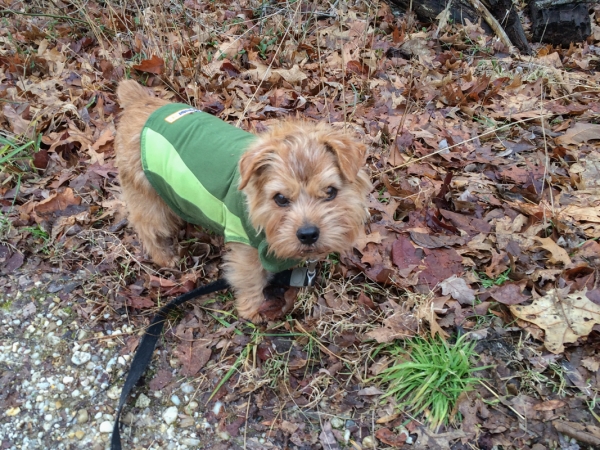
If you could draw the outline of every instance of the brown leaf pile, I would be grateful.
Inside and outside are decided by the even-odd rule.
[[[73,307],[82,323],[101,334],[128,311],[140,327],[163,300],[218,276],[222,239],[190,226],[181,232],[183,271],[155,272],[126,222],[114,165],[114,134],[119,112],[113,90],[124,75],[137,79],[163,97],[188,103],[250,131],[261,131],[283,117],[302,117],[352,129],[370,148],[367,164],[375,187],[368,200],[371,220],[351,253],[321,263],[327,282],[309,298],[300,300],[280,336],[264,335],[259,342],[246,331],[237,334],[226,297],[200,301],[167,334],[179,376],[205,376],[207,399],[220,378],[235,364],[236,372],[213,397],[236,402],[243,393],[253,392],[255,401],[247,412],[264,418],[253,429],[276,441],[336,447],[347,438],[328,419],[315,434],[297,417],[275,415],[272,391],[281,397],[280,407],[322,408],[357,420],[348,427],[354,445],[371,435],[390,447],[400,447],[411,434],[434,448],[446,448],[450,441],[476,439],[480,447],[528,448],[545,435],[543,423],[559,417],[582,421],[581,402],[574,397],[558,402],[547,388],[531,383],[523,394],[506,382],[527,366],[540,377],[555,369],[562,353],[574,366],[563,368],[570,387],[591,398],[599,390],[600,274],[600,152],[598,49],[600,8],[593,6],[594,33],[586,43],[573,44],[568,50],[538,45],[535,58],[510,55],[477,24],[447,24],[435,40],[433,28],[413,28],[414,16],[396,17],[384,2],[374,8],[363,2],[312,3],[185,1],[181,9],[168,2],[151,3],[142,11],[133,3],[113,8],[91,0],[83,11],[70,2],[54,2],[46,9],[15,0],[0,27],[0,134],[16,144],[40,143],[36,154],[20,153],[5,160],[0,173],[0,272],[4,275],[50,271],[66,278],[80,270],[90,274],[91,288],[74,285],[60,293],[66,303],[74,294],[88,298]],[[427,331],[447,338],[459,331],[481,338],[482,359],[499,367],[489,381],[503,397],[496,415],[483,402],[458,405],[465,420],[462,430],[447,430],[438,436],[393,411],[393,404],[377,409],[377,393],[364,391],[363,381],[391,364],[383,355],[372,358],[370,349]],[[209,415],[207,420],[235,436],[242,422]],[[163,366],[151,389],[173,389],[174,382]],[[514,411],[531,421],[527,436],[516,431]],[[284,377],[273,366],[275,356],[286,354]],[[370,410],[375,410],[385,426],[371,431]],[[528,343],[515,358],[513,340]],[[237,358],[252,347],[252,363]],[[0,281],[0,288],[12,289],[8,281]],[[0,147],[0,159],[11,150]],[[131,352],[138,341],[127,341]]]

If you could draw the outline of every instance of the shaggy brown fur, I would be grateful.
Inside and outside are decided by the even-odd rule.
[[[366,197],[372,187],[363,167],[366,147],[344,133],[327,125],[286,120],[272,130],[262,134],[241,158],[239,165],[241,178],[239,188],[245,195],[251,222],[256,229],[264,231],[270,249],[278,258],[319,259],[333,252],[350,250],[367,217]],[[174,239],[182,222],[156,193],[145,176],[141,165],[140,136],[143,126],[152,112],[169,102],[151,96],[147,90],[132,80],[120,82],[117,92],[120,103],[124,111],[117,130],[115,145],[123,195],[130,213],[130,220],[151,258],[160,266],[174,266],[178,260]],[[253,247],[237,243],[229,243],[225,259],[225,276],[235,292],[237,309],[240,317],[256,322],[262,321],[261,311],[264,301],[263,289],[268,285],[269,273],[262,268],[257,250]],[[298,233],[300,229],[309,226],[318,229],[316,242],[302,243]]]

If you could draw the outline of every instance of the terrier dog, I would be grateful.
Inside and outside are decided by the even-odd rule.
[[[224,235],[227,251],[224,256],[224,275],[235,293],[238,315],[255,323],[265,321],[261,308],[265,300],[263,292],[272,274],[290,268],[304,260],[320,259],[330,253],[350,250],[368,216],[366,198],[371,189],[371,183],[364,169],[365,147],[344,132],[323,124],[286,120],[267,132],[255,135],[236,128],[215,117],[184,104],[175,104],[155,97],[135,81],[127,80],[119,83],[117,95],[123,111],[115,138],[116,160],[124,199],[129,211],[129,219],[153,261],[160,266],[174,266],[178,261],[175,238],[185,220]]]

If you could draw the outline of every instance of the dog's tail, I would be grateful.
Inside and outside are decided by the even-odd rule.
[[[132,103],[150,95],[148,91],[134,80],[124,80],[119,83],[117,90],[117,96],[120,104],[122,108],[128,107]]]

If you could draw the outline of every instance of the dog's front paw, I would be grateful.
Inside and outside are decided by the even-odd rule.
[[[238,311],[238,315],[240,319],[245,319],[243,320],[249,321],[256,325],[260,325],[265,323],[269,320],[268,319],[262,316],[258,311],[252,312],[243,312],[243,313]]]
[[[173,254],[169,254],[161,252],[160,254],[156,255],[154,254],[150,255],[152,260],[160,267],[165,267],[172,268],[176,267],[179,261],[179,257]]]
[[[274,320],[281,319],[285,314],[291,310],[295,301],[297,295],[298,289],[294,288],[285,288],[273,286],[267,286],[263,291],[263,295],[259,297],[246,298],[242,297],[237,297],[237,309],[239,317],[251,321],[256,324],[264,323],[270,320]]]

